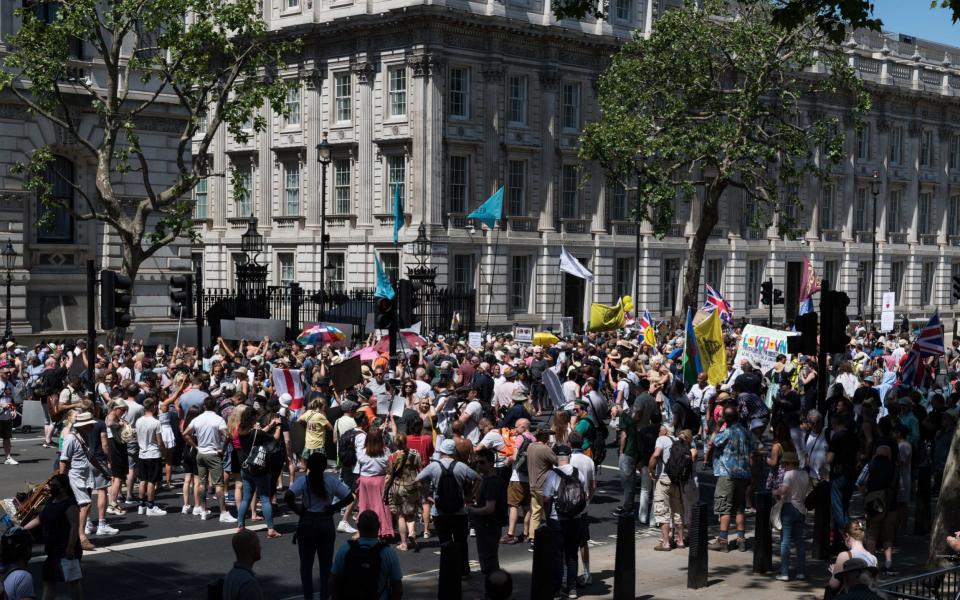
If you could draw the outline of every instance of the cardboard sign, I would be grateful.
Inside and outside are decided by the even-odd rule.
[[[895,292],[890,291],[883,293],[882,300],[881,321],[880,332],[889,332],[894,330],[895,312]]]
[[[560,337],[566,337],[572,335],[573,317],[565,316],[560,318]]]
[[[341,392],[350,388],[358,383],[362,383],[361,361],[359,356],[355,356],[346,359],[338,364],[331,365],[328,369],[328,373],[333,389]]]
[[[405,406],[405,401],[403,397],[399,395],[395,395],[391,398],[378,397],[377,404],[377,415],[385,415],[402,416]]]
[[[513,336],[515,341],[522,343],[532,343],[533,339],[534,329],[531,327],[524,327],[516,326],[514,330]]]
[[[776,357],[781,354],[789,356],[787,349],[787,338],[797,333],[782,331],[749,324],[744,329],[737,346],[737,354],[733,365],[739,365],[742,358],[748,359],[763,372],[769,370],[776,361]]]
[[[263,319],[239,317],[233,320],[221,320],[221,336],[228,340],[239,340],[244,339],[254,341],[258,341],[265,337],[275,341],[284,340],[286,336],[286,321],[273,319]]]
[[[483,346],[483,340],[481,332],[468,332],[468,343],[471,348],[479,348]]]
[[[565,401],[560,381],[558,375],[551,369],[546,369],[542,375],[542,381],[549,397],[557,409],[561,409],[565,406]]]

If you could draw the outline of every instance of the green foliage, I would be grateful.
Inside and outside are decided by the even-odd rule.
[[[743,189],[758,209],[749,217],[754,225],[767,225],[790,202],[803,209],[794,190],[807,175],[825,179],[832,164],[842,158],[841,114],[856,118],[869,107],[869,98],[840,53],[827,46],[823,35],[810,24],[788,31],[772,23],[770,4],[762,0],[741,1],[735,9],[720,0],[706,0],[667,12],[659,19],[649,40],[638,35],[618,52],[601,78],[599,87],[600,121],[587,125],[582,137],[581,158],[599,162],[608,178],[634,190],[640,180],[640,215],[651,223],[659,236],[666,232],[678,194],[688,200],[700,194],[700,218],[691,253],[690,265],[698,279],[703,247],[717,221],[719,198],[728,187]],[[826,103],[840,106],[835,114],[818,113]],[[815,65],[824,65],[826,72],[810,72]]]
[[[300,49],[300,43],[282,41],[266,29],[260,0],[75,0],[57,2],[38,0],[19,10],[23,25],[10,41],[13,50],[4,56],[0,73],[0,88],[14,93],[36,116],[52,121],[68,133],[71,148],[96,164],[96,195],[89,195],[83,188],[75,187],[86,207],[74,207],[75,218],[104,220],[117,232],[124,245],[124,266],[132,275],[146,258],[180,235],[191,235],[191,202],[186,197],[201,177],[208,175],[207,150],[220,126],[242,143],[251,135],[245,124],[253,120],[253,131],[263,130],[267,121],[259,113],[265,104],[278,113],[284,113],[287,90],[298,82],[277,76],[275,68]],[[138,118],[151,114],[166,114],[183,125],[177,148],[161,161],[177,163],[172,183],[166,173],[162,185],[151,172],[167,170],[146,157],[138,133]],[[37,148],[17,170],[23,175],[25,187],[44,195],[43,175],[53,153],[50,148]],[[119,175],[138,174],[146,196],[131,205],[114,190]],[[93,110],[103,128],[90,135],[80,134],[79,123]],[[79,42],[91,56],[78,63],[73,53]]]

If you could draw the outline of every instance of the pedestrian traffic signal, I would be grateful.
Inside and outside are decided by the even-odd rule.
[[[171,316],[175,318],[193,318],[194,314],[193,307],[194,303],[193,296],[193,278],[192,274],[184,274],[170,277],[170,297],[173,302],[171,309]]]
[[[387,330],[391,330],[396,323],[397,311],[396,303],[395,299],[389,299],[382,297],[377,298],[375,323],[377,329]]]
[[[761,303],[766,306],[771,305],[773,297],[773,284],[772,280],[768,280],[761,283]]]
[[[846,314],[850,301],[846,293],[838,291],[830,290],[821,292],[821,313],[823,318],[821,340],[821,345],[826,353],[843,353],[852,338],[846,333],[850,321]]]
[[[413,326],[416,322],[420,321],[420,317],[417,311],[420,305],[420,299],[419,297],[422,284],[406,279],[401,279],[398,283],[399,319],[399,328],[407,328]]]
[[[960,300],[960,275],[954,275],[952,279],[953,285],[953,296],[954,300]]]
[[[132,297],[132,282],[130,278],[122,274],[108,270],[101,270],[101,328],[105,330],[128,327],[131,321],[130,308]]]
[[[774,304],[777,305],[785,304],[785,301],[782,290],[778,289],[774,289],[773,294]]]
[[[795,321],[795,329],[800,335],[791,336],[787,338],[788,350],[791,354],[817,355],[818,315],[816,312],[809,312],[797,317]]]

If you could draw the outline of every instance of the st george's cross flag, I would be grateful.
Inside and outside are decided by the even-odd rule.
[[[297,369],[290,369],[272,368],[272,377],[275,393],[279,396],[285,393],[290,394],[292,400],[289,408],[294,411],[303,409],[304,397],[301,370]]]
[[[582,264],[577,258],[572,255],[562,246],[560,257],[560,270],[579,278],[593,282],[593,273]]]

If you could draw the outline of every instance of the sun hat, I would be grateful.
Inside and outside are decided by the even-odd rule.
[[[453,439],[448,438],[443,440],[440,444],[439,450],[441,454],[449,455],[453,456],[456,452],[456,445]]]
[[[90,425],[94,424],[94,418],[90,412],[81,412],[76,415],[73,425],[73,427],[78,427]]]

